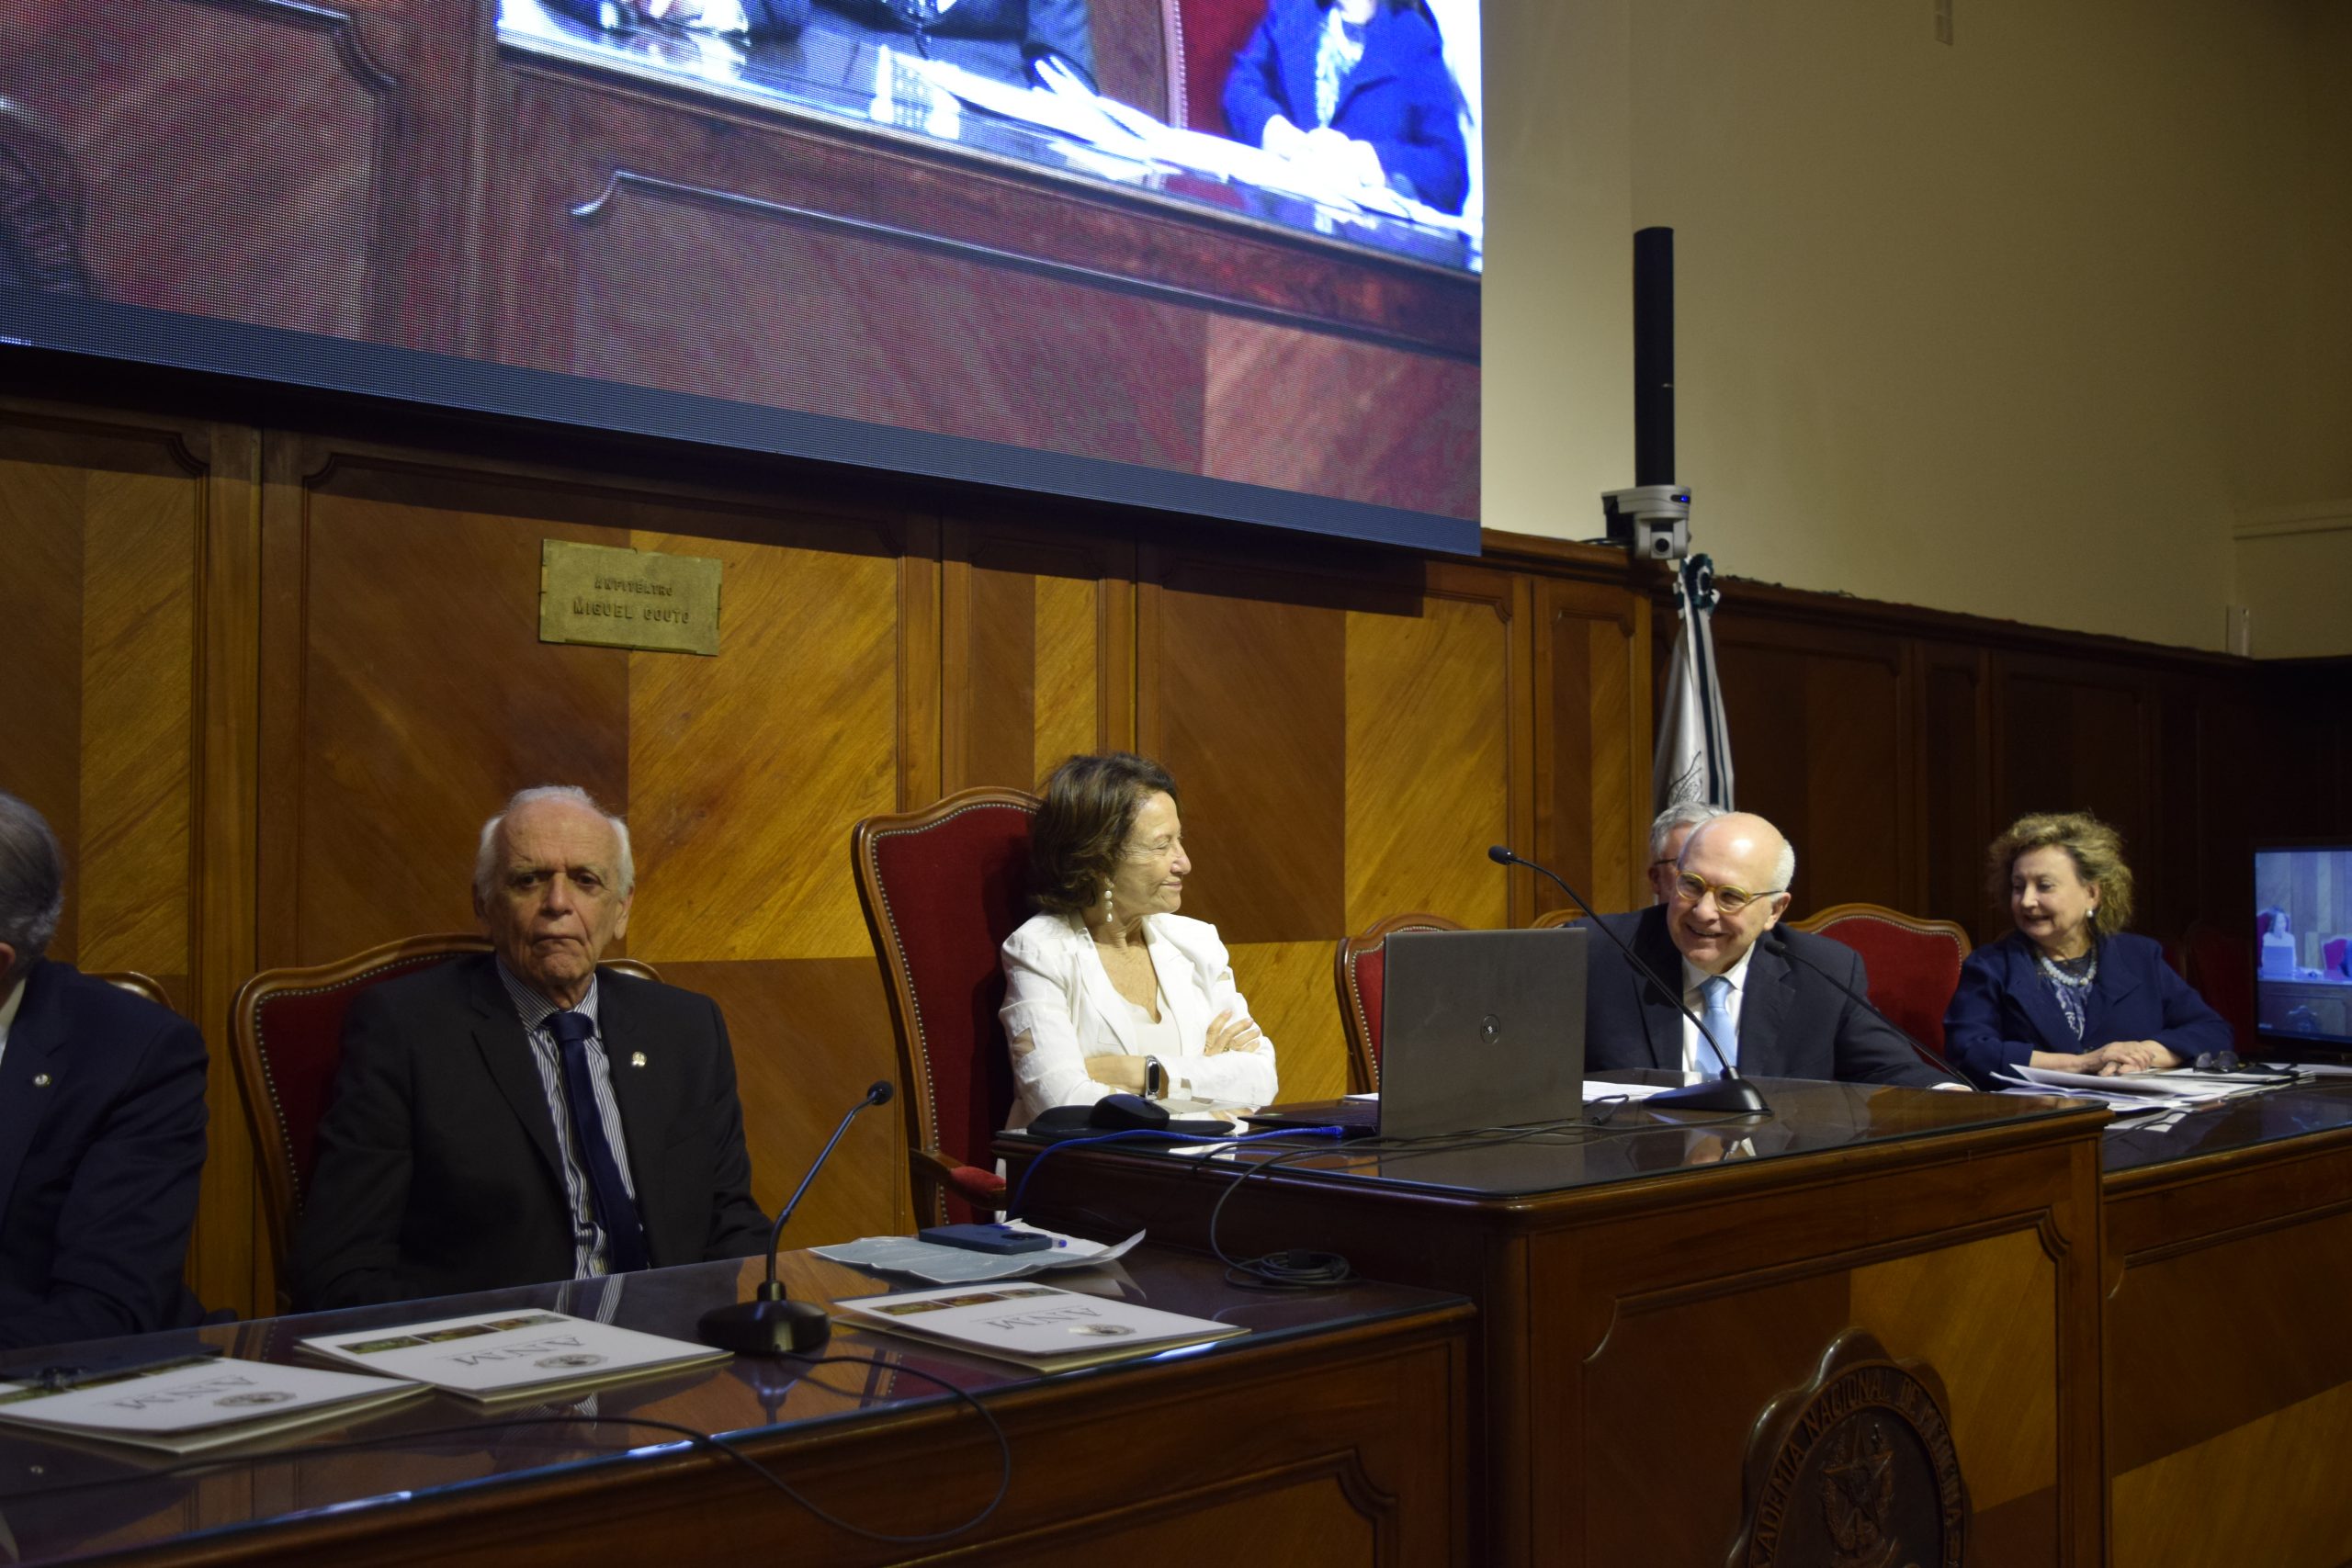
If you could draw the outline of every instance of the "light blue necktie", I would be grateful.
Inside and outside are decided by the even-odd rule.
[[[1702,1025],[1707,1035],[1714,1041],[1725,1064],[1736,1066],[1738,1052],[1736,1027],[1729,1008],[1729,1001],[1733,989],[1731,982],[1724,976],[1710,976],[1700,987],[1703,1000]],[[1699,1050],[1699,1065],[1702,1072],[1714,1072],[1713,1054],[1707,1051],[1702,1041]]]

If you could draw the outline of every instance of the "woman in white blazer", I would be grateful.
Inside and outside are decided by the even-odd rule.
[[[1053,773],[1033,828],[1032,894],[1041,911],[1015,931],[1001,949],[1008,990],[1001,1013],[1016,1083],[1013,1128],[1052,1106],[1089,1103],[1114,1091],[1261,1105],[1273,1100],[1277,1089],[1273,1047],[1252,1021],[1214,926],[1176,914],[1191,863],[1184,851],[1176,785],[1159,764],[1126,752],[1072,757]]]

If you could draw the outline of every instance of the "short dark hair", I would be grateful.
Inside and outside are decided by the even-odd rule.
[[[16,950],[16,962],[8,973],[0,975],[0,983],[7,983],[43,956],[62,918],[63,900],[63,864],[58,840],[40,813],[18,798],[0,791],[0,942]]]
[[[1159,763],[1129,752],[1072,755],[1055,769],[1044,785],[1044,802],[1033,823],[1031,852],[1031,895],[1045,911],[1069,914],[1089,908],[1110,880],[1142,805],[1154,794],[1163,793],[1182,804],[1174,779]]]

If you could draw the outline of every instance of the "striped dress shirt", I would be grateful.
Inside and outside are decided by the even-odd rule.
[[[560,1010],[512,973],[501,957],[496,969],[523,1024],[551,1116],[569,1209],[572,1217],[575,1278],[597,1277],[608,1273],[608,1241],[594,1214],[593,1183],[575,1145],[562,1068],[560,1044],[547,1027],[547,1021]],[[586,1043],[586,1058],[599,1120],[631,1199],[637,1195],[620,1116],[612,1090],[609,1064],[604,1048],[599,1010],[598,979],[592,976],[590,987],[575,1010],[589,1019],[594,1032]]]

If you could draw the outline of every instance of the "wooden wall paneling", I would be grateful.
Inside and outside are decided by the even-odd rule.
[[[2028,813],[2083,810],[2093,813],[2119,829],[2143,886],[2160,861],[2164,783],[2157,775],[2160,749],[2155,682],[2148,672],[2119,662],[2007,651],[1996,654],[1996,829]],[[2161,937],[2178,934],[2142,919],[2135,925]]]
[[[639,907],[632,920],[630,953],[722,1000],[734,1038],[757,1198],[777,1209],[843,1112],[873,1080],[895,1078],[894,1041],[844,848],[854,821],[899,807],[899,707],[906,687],[936,688],[938,668],[902,669],[902,581],[911,562],[933,595],[936,530],[880,513],[865,518],[775,508],[758,520],[705,502],[659,506],[661,534],[640,525],[634,547],[723,558],[722,649],[715,659],[645,652],[631,654],[628,734],[632,828],[641,835]],[[813,1188],[795,1224],[803,1245],[891,1231],[912,1211],[895,1120],[877,1117],[834,1179]]]
[[[1735,770],[1736,799],[1740,808],[1762,814],[1786,831],[1798,853],[1794,913],[1859,901],[1915,908],[1921,897],[1915,805],[1916,777],[1909,649],[1901,637],[1738,613],[1738,585],[1726,588],[1713,627]],[[1671,636],[1661,615],[1660,637]]]
[[[1187,844],[1196,869],[1184,910],[1217,925],[1254,1015],[1275,1042],[1285,1098],[1340,1091],[1345,1082],[1346,1044],[1329,982],[1330,947],[1347,930],[1349,612],[1373,609],[1412,615],[1420,604],[1419,562],[1281,544],[1227,551],[1147,540],[1138,557],[1137,744],[1168,766],[1182,791]],[[1361,563],[1363,575],[1343,575],[1341,568]]]
[[[1345,905],[1342,935],[1363,931],[1388,915],[1415,909],[1442,914],[1472,927],[1498,928],[1511,923],[1512,878],[1486,857],[1488,845],[1527,842],[1533,811],[1525,781],[1534,715],[1525,695],[1531,661],[1527,585],[1509,572],[1450,562],[1430,562],[1420,600],[1409,615],[1379,608],[1349,611],[1345,622]]]
[[[1603,911],[1639,908],[1650,897],[1645,875],[1652,796],[1652,606],[1648,596],[1622,584],[1589,582],[1544,575],[1531,578],[1532,707],[1532,856],[1555,870]],[[1523,923],[1566,902],[1548,882],[1528,875],[1513,886],[1513,923]]]
[[[288,822],[290,843],[263,860],[280,948],[311,961],[417,931],[471,926],[469,872],[479,823],[518,786],[578,782],[630,818],[640,883],[624,950],[721,1000],[734,1037],[758,1197],[775,1205],[857,1091],[894,1072],[888,1021],[841,847],[851,822],[937,786],[937,530],[928,520],[692,483],[663,484],[473,457],[288,437],[265,519],[273,566],[299,581],[289,602],[272,601],[266,745],[271,750],[269,820]],[[726,562],[717,658],[542,644],[537,639],[540,543],[553,537],[715,557]],[[891,1228],[907,1209],[899,1158],[810,1195],[803,1238],[820,1240]]]
[[[1996,829],[1992,818],[1991,716],[1988,656],[1983,649],[1924,640],[1915,660],[1920,829],[1924,843],[1920,903],[1909,912],[1960,922],[1980,944],[2010,929],[2006,908],[1987,893],[1984,852]]]
[[[119,436],[107,444],[98,426],[57,422],[12,402],[0,422],[0,558],[22,590],[12,614],[0,619],[0,668],[9,671],[13,694],[7,725],[10,742],[0,753],[0,786],[41,812],[59,839],[66,859],[69,897],[50,953],[70,962],[78,953],[79,900],[70,895],[78,881],[83,722],[85,537],[91,465],[107,444],[120,447],[125,461],[139,446]]]
[[[275,1301],[261,1201],[256,1153],[239,1098],[229,1021],[233,994],[256,965],[258,807],[261,460],[259,433],[247,425],[214,424],[207,432],[210,461],[198,601],[198,676],[194,720],[195,794],[191,825],[195,966],[189,994],[210,1044],[209,1153],[190,1268],[195,1290],[206,1304],[255,1314]]]
[[[292,575],[293,604],[278,604],[264,660],[277,669],[265,689],[265,741],[277,765],[266,767],[263,809],[277,852],[264,856],[262,959],[266,964],[323,963],[411,933],[473,928],[469,874],[480,826],[515,789],[546,783],[579,784],[615,812],[628,812],[627,652],[537,640],[541,539],[548,537],[626,547],[632,513],[625,499],[451,455],[412,453],[322,438],[287,438],[264,505],[271,567]]]
[[[238,932],[249,919],[249,890],[238,874],[234,773],[252,739],[241,724],[237,650],[251,636],[239,618],[240,594],[250,590],[249,545],[254,460],[251,433],[198,421],[107,413],[88,417],[33,402],[0,404],[0,551],[24,592],[0,645],[16,692],[0,782],[48,816],[68,860],[67,909],[51,955],[87,969],[137,969],[157,977],[176,1008],[204,1029],[211,1046],[209,1150],[188,1275],[209,1304],[248,1305],[250,1156],[222,1032],[225,972],[239,963]]]
[[[1133,746],[1136,541],[1124,531],[1037,525],[1026,520],[985,515],[944,524],[942,575],[943,794],[986,784],[1035,789],[1059,760],[1075,753]]]

